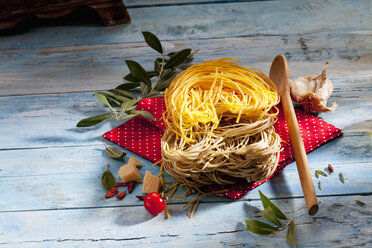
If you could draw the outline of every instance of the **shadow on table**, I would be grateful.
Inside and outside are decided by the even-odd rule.
[[[271,189],[273,193],[274,197],[269,197],[272,198],[282,198],[284,194],[285,195],[287,196],[292,194],[289,186],[288,185],[287,180],[282,172],[278,174],[273,178],[267,182],[271,188]],[[295,210],[294,207],[293,201],[287,201],[286,209],[290,211]]]

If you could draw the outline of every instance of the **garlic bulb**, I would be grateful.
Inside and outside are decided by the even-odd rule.
[[[333,85],[331,80],[326,77],[326,68],[329,62],[325,62],[321,75],[302,77],[298,78],[295,80],[290,80],[291,94],[292,99],[303,107],[305,111],[309,113],[314,112],[326,112],[333,111],[337,108],[337,103],[333,103],[332,107],[326,107],[327,101],[331,94],[333,90]]]

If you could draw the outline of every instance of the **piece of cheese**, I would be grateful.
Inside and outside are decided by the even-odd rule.
[[[141,178],[141,174],[140,172],[134,164],[128,163],[128,164],[121,166],[118,173],[123,182],[130,182],[134,181],[142,179]]]
[[[162,186],[160,179],[158,176],[152,175],[152,173],[150,171],[146,170],[145,176],[143,182],[142,192],[146,194],[154,192],[158,192],[157,193],[161,190]]]
[[[134,157],[131,157],[128,162],[128,164],[132,164],[136,166],[137,167],[143,166],[142,165],[142,163]]]

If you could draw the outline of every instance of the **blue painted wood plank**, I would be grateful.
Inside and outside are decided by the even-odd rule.
[[[0,213],[0,246],[5,248],[22,247],[142,247],[148,246],[155,247],[266,247],[276,246],[281,247],[289,247],[285,240],[285,231],[272,238],[255,235],[248,232],[244,224],[244,219],[249,218],[258,219],[259,213],[262,208],[260,201],[245,202],[239,201],[231,203],[202,203],[193,218],[189,219],[182,209],[182,205],[174,204],[169,206],[172,217],[165,221],[163,213],[155,217],[151,215],[142,207],[129,207],[94,209],[86,209]],[[302,199],[278,200],[274,201],[284,212],[287,216],[293,218],[296,225],[296,234],[298,247],[355,247],[364,246],[368,247],[372,245],[371,231],[372,215],[371,208],[372,196],[345,196],[343,197],[325,197],[320,199],[321,205],[318,213],[311,217],[306,214],[306,207]],[[355,203],[356,198],[364,202],[367,206],[361,207]]]
[[[121,83],[123,77],[128,71],[123,60],[129,59],[136,60],[149,70],[153,69],[153,62],[157,54],[144,43],[137,43],[106,45],[93,45],[70,47],[55,47],[28,49],[0,50],[0,60],[7,62],[0,64],[0,96],[30,94],[70,92],[100,90],[108,89],[116,86]],[[294,78],[320,73],[323,63],[328,60],[330,64],[328,68],[328,76],[332,79],[341,79],[345,81],[345,85],[356,87],[360,86],[357,81],[368,81],[361,88],[371,86],[372,75],[370,68],[370,62],[372,42],[369,34],[352,34],[348,33],[343,35],[321,34],[301,34],[255,37],[244,37],[234,38],[169,41],[163,43],[167,52],[190,47],[201,50],[195,55],[194,63],[224,57],[232,57],[253,65],[267,73],[274,57],[278,54],[285,54],[289,60],[291,73]]]
[[[11,149],[43,147],[60,146],[71,146],[100,144],[104,139],[100,136],[104,133],[119,125],[121,122],[111,121],[106,121],[102,124],[88,128],[76,128],[75,126],[78,121],[84,118],[104,113],[109,110],[104,108],[104,105],[96,100],[94,96],[90,93],[78,93],[8,97],[0,97],[0,149]],[[331,101],[336,101],[339,105],[337,111],[330,113],[321,114],[320,117],[340,128],[345,129],[346,132],[371,132],[371,127],[370,123],[372,114],[372,101],[368,98],[342,98],[341,87],[338,93],[340,97],[331,97]],[[352,115],[348,114],[346,119],[344,113],[356,113]],[[356,97],[362,92],[354,92]],[[371,94],[369,90],[365,94]],[[364,84],[368,89],[368,84]]]
[[[270,35],[317,33],[337,33],[363,31],[370,31],[371,23],[371,6],[370,1],[349,1],[345,0],[339,1],[293,1],[269,1],[198,5],[154,7],[128,9],[132,19],[131,23],[110,27],[104,27],[93,24],[89,25],[85,24],[31,27],[27,32],[11,36],[1,36],[0,49],[28,47],[43,47],[96,44],[113,44],[125,42],[134,42],[143,41],[140,32],[147,30],[155,32],[162,40],[193,39],[239,36]]]
[[[101,185],[100,178],[106,163],[111,164],[110,169],[115,176],[119,180],[117,173],[121,165],[125,164],[133,153],[130,152],[123,162],[108,158],[104,150],[103,144],[91,146],[73,147],[64,147],[41,149],[11,150],[0,151],[0,195],[5,196],[0,198],[0,211],[13,211],[43,209],[54,209],[117,206],[123,206],[142,205],[134,195],[141,195],[142,185],[138,184],[133,193],[128,195],[121,202],[115,198],[107,200],[103,197],[106,192]],[[330,162],[333,166],[336,172],[326,178],[313,179],[316,185],[319,179],[322,183],[322,190],[316,189],[317,195],[321,196],[332,195],[357,194],[361,193],[368,194],[372,193],[372,184],[370,177],[372,170],[372,158],[370,136],[345,136],[334,140],[316,149],[308,155],[310,166],[313,173],[317,169],[325,170]],[[270,197],[279,198],[301,197],[303,195],[295,165],[293,162],[280,174],[269,182],[259,187],[263,191]],[[159,174],[159,166],[151,166],[151,162],[135,155],[144,165],[140,171],[144,177],[145,170],[149,170],[154,174]],[[258,199],[257,190],[247,194],[245,198]],[[345,184],[341,184],[338,177],[339,172],[343,172],[345,179]],[[231,201],[226,198],[208,198],[208,201]],[[171,202],[186,202],[193,198],[189,196],[188,200],[171,199]],[[176,194],[183,195],[181,188]],[[173,180],[167,175],[165,180]]]

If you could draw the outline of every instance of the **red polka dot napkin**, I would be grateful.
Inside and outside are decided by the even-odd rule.
[[[163,98],[151,98],[145,99],[138,103],[137,110],[145,110],[151,113],[158,121],[154,121],[138,116],[115,128],[103,135],[106,139],[110,140],[127,149],[132,151],[141,156],[153,162],[161,161],[161,138],[165,129],[165,123],[161,120],[162,114],[165,110],[165,106]],[[301,133],[307,153],[313,150],[328,141],[342,135],[341,130],[330,124],[318,118],[308,114],[300,110],[295,109]],[[280,136],[282,140],[282,146],[283,150],[280,155],[279,163],[272,177],[279,173],[290,163],[295,159],[293,153],[284,114],[279,105],[279,111],[278,120],[274,126],[276,131]],[[238,199],[245,195],[246,193],[270,179],[271,177],[261,182],[250,183],[244,182],[233,185],[225,186],[229,189],[224,195],[232,199]],[[211,188],[210,190],[221,189],[221,186]]]

